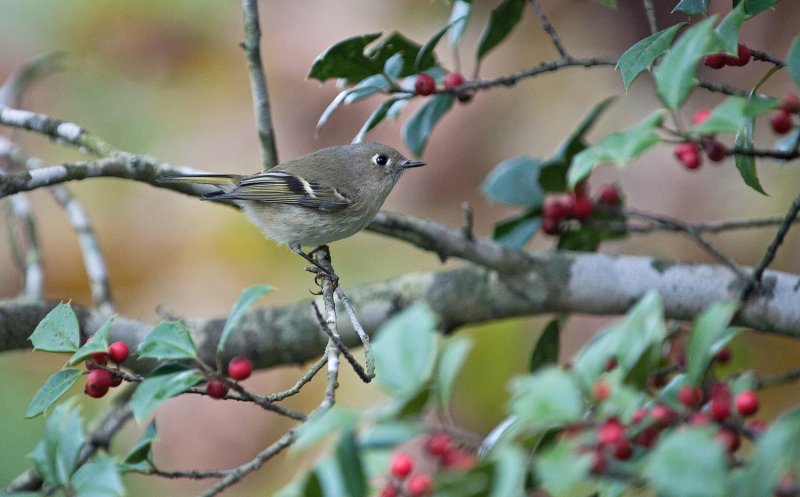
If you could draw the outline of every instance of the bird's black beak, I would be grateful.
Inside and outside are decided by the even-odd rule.
[[[424,166],[428,163],[424,162],[406,160],[402,162],[401,161],[400,166],[404,169],[418,167]]]

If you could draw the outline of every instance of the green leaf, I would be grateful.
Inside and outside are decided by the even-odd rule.
[[[654,76],[656,81],[657,93],[666,106],[673,110],[677,110],[683,103],[697,84],[696,73],[698,61],[708,53],[715,50],[719,43],[712,29],[717,16],[712,16],[688,28],[662,59],[654,71]]]
[[[707,13],[708,6],[710,0],[681,0],[678,4],[673,10],[673,12],[682,12],[690,16],[698,15]]]
[[[510,403],[510,412],[518,416],[520,420],[528,429],[538,432],[577,421],[582,418],[583,410],[583,402],[581,393],[577,383],[572,375],[556,367],[551,366],[542,369],[531,375],[513,380],[511,385],[513,394]]]
[[[404,67],[404,61],[402,53],[398,52],[389,58],[384,64],[383,73],[384,71],[385,76],[382,75],[386,81],[386,76],[390,78],[395,79],[399,78],[403,71]],[[387,80],[386,83],[388,87],[389,83]]]
[[[734,335],[735,331],[728,326],[739,305],[738,301],[714,302],[696,318],[691,334],[687,349],[687,381],[692,385],[696,386],[700,385],[711,362],[716,354]]]
[[[434,126],[450,108],[453,102],[453,95],[446,93],[440,93],[431,97],[428,102],[413,115],[405,124],[402,129],[402,133],[404,141],[415,156],[421,156],[427,143]]]
[[[492,238],[499,243],[509,248],[520,249],[525,246],[530,239],[534,236],[539,229],[541,221],[541,208],[537,208],[526,211],[522,214],[499,222],[495,224]]]
[[[160,405],[164,402],[190,389],[205,378],[199,371],[176,364],[167,364],[156,369],[142,382],[138,386],[131,397],[130,406],[136,420],[140,423]]]
[[[345,39],[333,45],[316,58],[307,77],[317,79],[322,82],[330,78],[343,78],[350,81],[355,81],[380,72],[383,64],[377,64],[364,54],[365,47],[380,37],[381,33],[374,34],[360,35]]]
[[[451,47],[458,47],[467,23],[472,11],[472,0],[454,0],[448,23],[452,24],[452,28],[450,31],[449,39]]]
[[[716,32],[722,44],[724,51],[733,54],[738,54],[738,37],[740,29],[746,18],[745,7],[745,2],[740,2],[720,23],[716,29]]]
[[[760,182],[757,171],[755,157],[751,155],[735,154],[735,164],[745,184],[763,195],[767,195]],[[744,124],[735,137],[735,148],[745,151],[753,151],[753,132],[755,124],[755,119],[751,117],[744,120]]]
[[[630,161],[639,156],[654,145],[660,142],[660,138],[655,130],[663,123],[664,115],[663,110],[657,110],[635,127],[623,132],[616,132],[609,135],[599,143],[589,147],[579,153],[574,157],[567,173],[567,182],[570,189],[585,179],[601,164],[612,163],[618,166],[624,166]]]
[[[262,284],[256,284],[244,290],[237,301],[234,305],[224,327],[217,347],[216,354],[219,358],[231,333],[240,323],[249,307],[268,293],[273,290],[270,286]],[[194,353],[194,346],[192,342],[192,350]]]
[[[787,60],[786,62],[788,69],[790,75],[796,84],[800,85],[800,35],[797,35],[794,39],[787,55]]]
[[[525,156],[520,156],[505,160],[492,169],[483,184],[482,189],[485,196],[491,201],[511,205],[527,207],[536,207],[541,206],[545,195],[544,191],[539,184],[539,175],[542,161]]]
[[[561,321],[558,317],[549,321],[539,337],[532,353],[529,368],[529,372],[534,372],[546,366],[557,364],[559,356],[560,346]]]
[[[415,66],[416,72],[421,72],[435,65],[434,50],[436,46],[445,33],[452,27],[462,22],[463,18],[457,18],[449,22],[435,33],[420,49],[415,59]]]
[[[43,436],[32,452],[31,456],[34,466],[43,480],[46,487],[54,487],[66,485],[77,466],[80,452],[86,440],[83,429],[81,418],[78,411],[71,402],[65,402],[56,407],[46,421]]]
[[[753,16],[757,15],[762,12],[771,8],[781,0],[744,0],[745,6],[748,15]]]
[[[620,71],[626,92],[630,86],[640,73],[650,69],[656,58],[667,50],[670,46],[677,32],[685,23],[681,22],[666,29],[658,32],[638,42],[623,53],[619,59],[616,68]]]
[[[393,420],[365,426],[360,434],[359,440],[361,445],[364,449],[391,449],[412,439],[425,433],[425,428],[419,422],[419,420],[407,421],[400,421]]]
[[[782,415],[770,425],[766,431],[759,437],[753,456],[739,473],[731,486],[736,497],[770,497],[775,495],[775,490],[781,478],[797,469],[797,461],[800,461],[800,409],[795,409]]]
[[[502,497],[526,495],[524,488],[526,478],[527,456],[520,448],[510,445],[501,445],[491,452],[488,459],[493,463],[493,472],[490,492],[488,497]]]
[[[197,352],[189,331],[185,324],[179,321],[163,321],[156,326],[139,345],[137,349],[137,354],[139,358],[152,358],[160,360],[172,360],[193,359],[197,359]]]
[[[714,439],[715,430],[708,427],[686,427],[670,433],[666,433],[653,450],[645,465],[645,474],[661,497],[724,497],[730,495],[728,481],[728,464],[725,451],[721,443]]]
[[[405,100],[405,97],[389,98],[380,104],[370,116],[361,128],[356,136],[353,140],[353,143],[359,143],[363,141],[366,133],[372,129],[386,117],[389,110],[395,103],[401,100]]]
[[[367,55],[377,66],[378,69],[372,73],[380,73],[384,66],[389,59],[397,54],[401,54],[403,60],[402,69],[398,77],[405,77],[436,66],[437,62],[432,52],[417,63],[416,59],[422,47],[417,43],[397,32],[393,32],[385,38],[375,47],[367,50]]]
[[[29,338],[35,350],[42,350],[50,352],[73,352],[79,349],[80,343],[80,330],[77,318],[69,303],[60,303],[47,314],[39,323]]]
[[[490,51],[503,41],[511,32],[521,20],[525,4],[524,0],[504,0],[499,6],[492,10],[488,23],[484,29],[479,40],[476,58],[479,61]]]
[[[65,393],[66,393],[82,374],[82,370],[71,368],[58,371],[50,376],[36,393],[28,406],[26,413],[27,418],[35,417],[43,413]]]
[[[438,337],[435,331],[436,317],[427,305],[417,304],[404,310],[385,322],[377,332],[373,345],[373,349],[377,370],[377,380],[384,389],[395,397],[412,397],[430,380],[436,356]]]
[[[446,411],[449,407],[455,382],[467,358],[472,347],[472,341],[467,338],[462,337],[458,338],[454,338],[446,342],[442,348],[437,361],[435,377],[435,391],[439,406],[442,411]]]
[[[90,341],[88,341],[75,352],[70,358],[67,365],[73,365],[82,362],[88,358],[93,354],[99,352],[107,352],[108,348],[108,340],[112,327],[112,318],[110,318],[102,325],[98,331],[93,334]]]
[[[351,428],[344,431],[336,447],[335,454],[336,458],[346,491],[346,496],[359,497],[367,496],[367,484],[360,453],[354,430]]]
[[[71,481],[71,485],[75,492],[74,497],[120,497],[126,494],[116,462],[108,456],[102,456],[97,459],[81,466],[74,474]]]
[[[565,443],[559,443],[543,451],[535,458],[533,463],[536,476],[542,487],[550,497],[572,497],[593,495],[592,486],[588,477],[591,464],[591,456],[589,452],[579,450],[576,441],[571,440]]]
[[[737,133],[741,131],[745,124],[747,118],[755,117],[778,106],[778,102],[774,99],[756,98],[729,97],[713,110],[707,120],[691,130],[692,136],[700,136],[717,133]]]
[[[298,427],[295,441],[290,450],[295,453],[303,451],[323,438],[340,431],[349,429],[355,426],[360,419],[358,413],[338,406],[334,406],[326,411],[315,415],[311,417]]]
[[[142,435],[133,447],[129,451],[124,460],[125,464],[137,464],[143,462],[151,462],[153,457],[152,448],[152,443],[157,439],[157,432],[155,418],[146,427]]]

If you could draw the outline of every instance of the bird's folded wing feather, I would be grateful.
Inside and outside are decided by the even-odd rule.
[[[279,171],[271,172],[267,171],[253,176],[243,178],[236,184],[232,190],[207,194],[204,198],[211,200],[245,200],[272,203],[279,203],[292,204],[329,211],[341,210],[351,204],[351,200],[344,195],[335,188],[322,186],[317,183],[307,181],[297,176]]]

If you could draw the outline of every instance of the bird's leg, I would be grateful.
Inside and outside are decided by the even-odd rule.
[[[313,257],[316,252],[323,249],[330,255],[327,245],[322,245],[315,248],[308,253],[304,252],[299,245],[290,246],[291,250],[305,259],[313,265],[318,276],[322,276],[329,279],[335,286],[338,281],[338,277],[333,270],[332,266],[325,267]]]

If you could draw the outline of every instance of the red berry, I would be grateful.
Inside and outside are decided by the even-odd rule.
[[[719,69],[725,66],[727,57],[724,53],[719,53],[706,56],[704,62],[705,65],[713,69]]]
[[[607,359],[605,364],[604,367],[604,371],[607,372],[611,371],[617,367],[618,366],[618,362],[616,358],[612,356]]]
[[[735,452],[740,446],[740,438],[738,434],[727,428],[723,428],[717,433],[716,438],[721,441],[726,448],[731,453]]]
[[[625,430],[621,422],[615,418],[610,418],[601,425],[598,429],[597,437],[599,445],[614,445],[623,439]]]
[[[787,93],[784,97],[780,107],[781,110],[788,113],[800,113],[800,97],[793,93]]]
[[[737,56],[729,58],[728,64],[732,66],[743,66],[747,65],[750,61],[752,56],[751,50],[746,45],[739,43],[737,49]]]
[[[585,196],[575,196],[575,203],[573,208],[572,213],[575,218],[579,220],[584,220],[591,216],[593,209],[593,205],[592,201],[589,197]]]
[[[433,488],[433,479],[428,473],[419,473],[414,475],[408,480],[407,487],[407,492],[410,497],[422,497],[428,495]]]
[[[712,419],[708,413],[700,411],[695,411],[690,415],[688,420],[688,424],[692,426],[705,426],[711,423]]]
[[[772,128],[775,133],[780,135],[788,133],[792,128],[792,122],[791,115],[783,110],[778,110],[770,119],[770,124]]]
[[[611,388],[607,381],[603,379],[598,379],[595,383],[593,387],[592,391],[594,398],[600,401],[605,400],[609,396],[611,392]]]
[[[755,419],[757,420],[752,420],[749,424],[748,428],[752,432],[755,437],[759,436],[766,430],[767,426],[766,421],[759,419]]]
[[[92,362],[93,361],[98,364],[103,365],[107,365],[108,355],[106,352],[96,352],[91,355]]]
[[[715,140],[708,140],[704,145],[704,149],[707,156],[712,162],[718,162],[722,160],[729,155],[729,151],[726,146],[719,142]]]
[[[547,217],[542,217],[541,227],[543,232],[549,235],[555,235],[559,233],[559,221],[555,219]]]
[[[614,457],[619,460],[626,460],[630,458],[633,452],[633,447],[631,442],[628,438],[624,438],[619,440],[614,447]]]
[[[656,425],[661,426],[666,426],[672,424],[677,418],[676,414],[668,407],[664,405],[660,404],[655,404],[651,409],[650,414],[651,418]]]
[[[697,169],[702,163],[700,154],[697,145],[691,142],[686,142],[677,145],[674,150],[674,154],[679,161],[688,169]]]
[[[742,392],[736,396],[735,403],[737,411],[744,417],[748,417],[753,415],[759,410],[759,400],[757,395],[754,391],[748,390]]]
[[[619,192],[615,186],[610,184],[604,184],[599,187],[598,191],[597,202],[613,206],[617,206],[621,204],[621,198]]]
[[[111,384],[111,375],[106,370],[96,369],[88,373],[85,385],[85,393],[94,398],[100,398],[106,394]]]
[[[605,471],[607,467],[607,460],[605,455],[599,451],[595,451],[592,456],[592,463],[590,471],[594,474],[599,474]]]
[[[124,343],[120,341],[117,341],[112,343],[109,347],[108,354],[109,357],[114,363],[119,364],[123,362],[127,359],[129,355],[129,351],[128,346]]]
[[[731,415],[731,407],[729,399],[718,395],[717,397],[713,397],[709,403],[709,413],[713,419],[719,422],[725,421]]]
[[[394,484],[390,483],[381,489],[380,497],[398,497],[400,494],[399,490]]]
[[[112,388],[119,386],[122,382],[122,378],[123,377],[119,376],[112,375],[110,386]]]
[[[658,438],[659,432],[657,428],[651,426],[643,430],[638,436],[636,440],[636,443],[644,447],[648,448],[654,445]]]
[[[542,216],[545,218],[549,218],[555,221],[557,221],[566,217],[568,213],[560,197],[556,196],[549,196],[544,199],[542,210]]]
[[[470,454],[460,450],[454,449],[456,450],[451,450],[445,454],[440,459],[441,464],[445,467],[457,469],[468,470],[475,466],[476,462],[475,457]]]
[[[449,435],[442,433],[430,435],[425,444],[425,449],[429,454],[441,457],[446,455],[449,452],[453,450],[453,445],[451,437]]]
[[[252,372],[253,368],[252,362],[249,359],[241,357],[235,357],[228,363],[228,376],[233,379],[239,381],[249,378]]]
[[[228,389],[224,382],[218,379],[213,379],[208,381],[206,388],[207,395],[215,399],[220,399],[226,396]]]
[[[648,414],[648,409],[641,407],[635,410],[632,414],[630,424],[635,425],[639,423],[645,419]]]
[[[416,77],[415,82],[415,90],[416,94],[424,96],[430,95],[435,91],[436,85],[435,81],[432,76],[426,73],[421,73]]]
[[[445,75],[443,82],[446,89],[451,89],[459,86],[464,83],[464,77],[460,73],[452,72]]]
[[[713,109],[705,108],[699,110],[693,115],[692,120],[693,125],[699,125],[707,121],[710,116]]]
[[[726,347],[721,349],[716,353],[714,358],[717,363],[721,364],[727,364],[730,360],[732,356],[731,350]]]
[[[409,456],[402,453],[398,453],[392,456],[390,463],[390,471],[393,476],[399,479],[404,479],[411,474],[414,468],[414,460]]]
[[[678,393],[678,397],[680,401],[684,406],[689,407],[694,407],[698,405],[702,402],[703,395],[701,389],[697,387],[693,387],[689,385],[685,385],[680,388]]]

